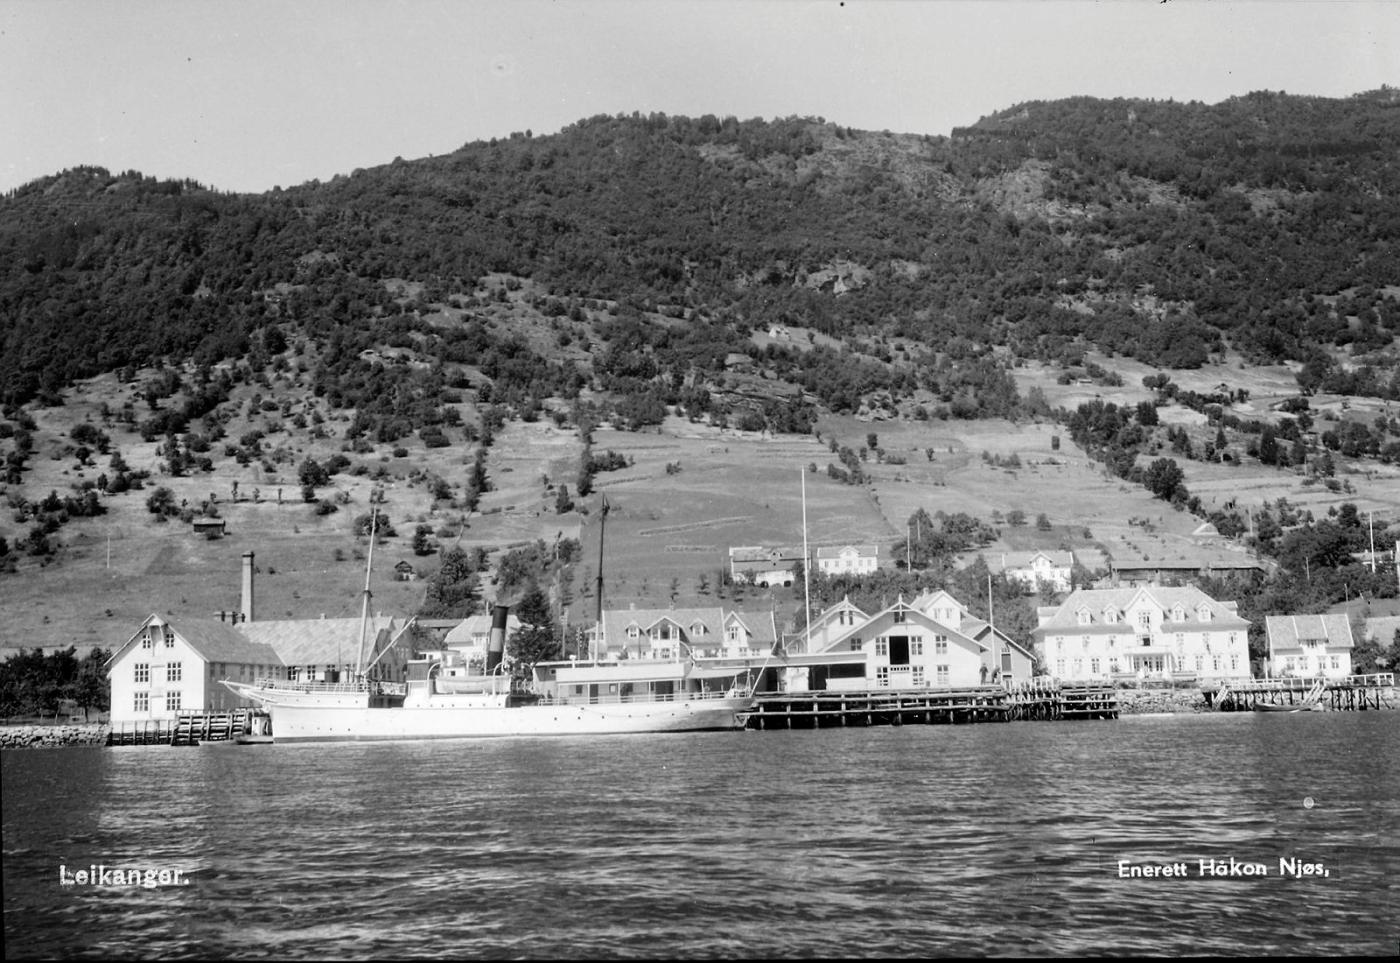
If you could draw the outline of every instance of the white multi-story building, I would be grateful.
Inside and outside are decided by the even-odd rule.
[[[879,560],[879,548],[874,545],[847,545],[839,547],[819,547],[816,551],[816,563],[818,572],[824,575],[857,574],[866,574],[875,572],[878,568]]]
[[[1033,632],[1041,661],[1048,674],[1058,680],[1109,680],[1116,676],[1158,679],[1192,677],[1211,679],[1241,679],[1251,677],[1247,638],[1249,622],[1238,615],[1235,602],[1218,602],[1194,587],[1143,586],[1113,589],[1078,589],[1059,605],[1038,609],[1039,627]]]
[[[1314,615],[1266,616],[1265,622],[1269,649],[1270,674],[1279,677],[1314,677],[1344,678],[1352,674],[1352,652],[1354,640],[1348,615],[1342,614],[1321,614]]]

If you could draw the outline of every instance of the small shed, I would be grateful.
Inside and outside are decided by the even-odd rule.
[[[226,534],[226,520],[221,518],[197,518],[192,521],[192,529],[195,534],[204,536],[211,539],[219,538]]]

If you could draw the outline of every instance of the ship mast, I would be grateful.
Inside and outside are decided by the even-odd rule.
[[[601,498],[599,541],[598,568],[596,579],[596,626],[594,644],[595,648],[591,653],[593,660],[597,659],[596,645],[602,641],[603,625],[603,593],[604,579],[603,572],[605,521],[610,507],[604,493]]]
[[[362,594],[362,615],[355,678],[358,682],[363,672],[363,657],[367,633],[371,592],[370,585],[373,549],[376,535],[377,509],[372,507],[372,513],[364,588]]]

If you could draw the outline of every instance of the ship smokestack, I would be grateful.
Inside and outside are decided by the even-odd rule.
[[[242,554],[242,581],[241,614],[243,622],[250,622],[254,620],[254,554],[251,550]]]
[[[486,654],[485,669],[487,675],[493,674],[502,661],[505,644],[507,617],[509,610],[508,606],[502,605],[494,605],[492,615],[492,622],[488,642],[488,649]]]

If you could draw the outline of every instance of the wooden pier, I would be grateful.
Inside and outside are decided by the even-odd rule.
[[[112,727],[108,735],[107,746],[152,745],[195,746],[205,742],[221,742],[233,740],[250,732],[253,713],[246,708],[221,712],[206,712],[194,710],[180,712],[175,720],[153,720],[122,724]]]
[[[1207,701],[1219,711],[1268,711],[1320,709],[1334,711],[1360,711],[1393,708],[1390,701],[1396,684],[1393,672],[1339,678],[1293,678],[1252,680],[1228,683],[1213,693],[1207,693]]]
[[[760,695],[754,710],[748,716],[746,727],[757,730],[915,724],[958,724],[1020,720],[1109,719],[1118,718],[1116,689],[1106,686],[1063,686],[1035,680],[1008,688],[998,685],[962,687],[775,693]]]

